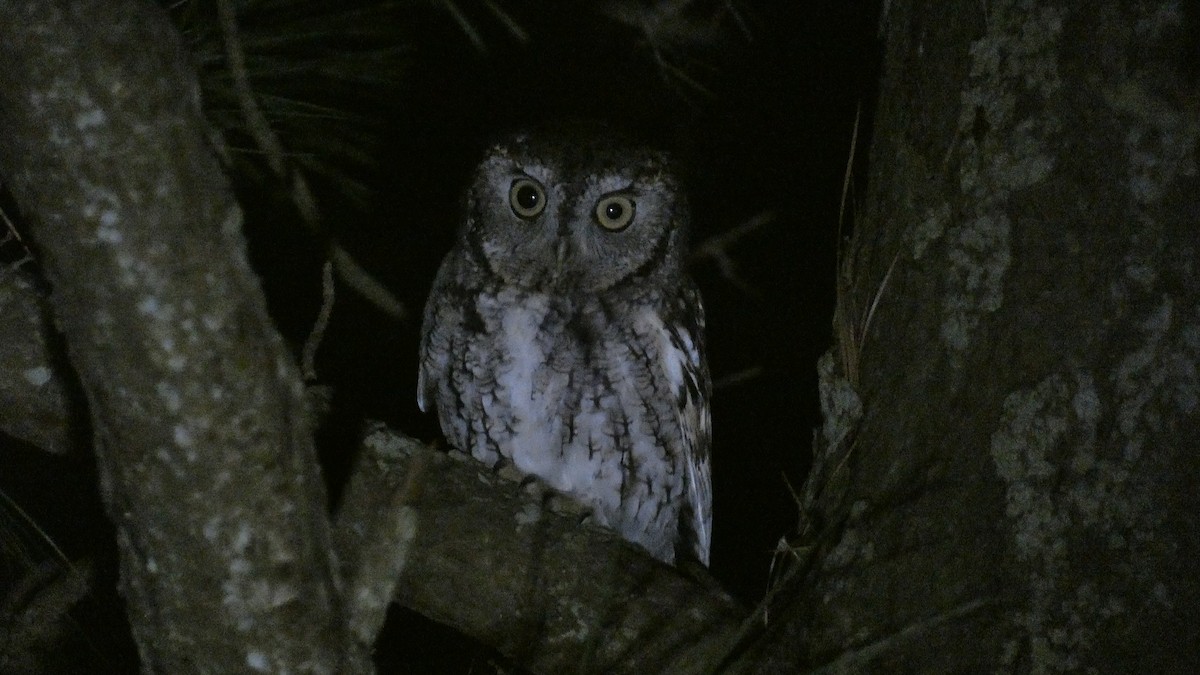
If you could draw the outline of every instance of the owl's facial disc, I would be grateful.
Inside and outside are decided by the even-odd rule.
[[[519,139],[509,146],[496,148],[478,172],[470,194],[471,216],[467,221],[466,241],[476,260],[502,283],[533,291],[566,296],[603,293],[616,286],[654,277],[646,283],[658,283],[681,270],[683,229],[686,225],[686,206],[672,174],[666,170],[665,159],[653,154],[638,162],[627,161],[624,155],[633,152],[600,144],[581,147],[557,142],[553,147],[532,147]]]

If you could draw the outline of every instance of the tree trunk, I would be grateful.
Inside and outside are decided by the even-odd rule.
[[[26,215],[46,275],[52,284],[54,313],[90,406],[104,500],[118,533],[124,599],[146,672],[330,672],[362,669],[351,656],[349,633],[342,618],[324,496],[296,368],[268,318],[262,293],[245,257],[238,209],[203,130],[197,86],[174,28],[155,4],[140,1],[0,2],[0,113],[0,169]]]
[[[828,418],[807,494],[814,555],[785,591],[766,638],[746,661],[756,670],[804,669],[825,672],[1200,672],[1200,533],[1195,515],[1200,511],[1200,266],[1200,187],[1195,164],[1200,127],[1197,73],[1186,69],[1195,31],[1174,2],[1053,2],[897,0],[885,18],[887,50],[865,198],[839,304],[841,363],[823,361],[823,394]]]

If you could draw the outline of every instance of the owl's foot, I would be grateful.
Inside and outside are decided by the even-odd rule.
[[[591,523],[593,519],[593,509],[573,496],[555,489],[535,475],[525,475],[518,473],[521,490],[539,502],[543,510],[548,511],[557,515],[573,519],[579,524]],[[517,471],[510,466],[511,471]]]
[[[572,496],[555,490],[549,489],[543,496],[543,507],[547,510],[558,515],[574,519],[579,524],[590,524],[594,522],[594,509],[590,506],[583,503]]]
[[[536,475],[522,473],[511,461],[502,458],[492,466],[492,473],[504,480],[518,483],[520,490],[530,497],[531,501],[539,505],[541,509],[557,515],[574,519],[579,524],[589,524],[594,522],[593,508],[581,502],[577,498],[555,489]]]
[[[527,475],[518,470],[512,462],[502,457],[492,468],[494,474],[503,479],[508,481],[521,483],[523,487],[529,480],[536,480],[536,476]]]

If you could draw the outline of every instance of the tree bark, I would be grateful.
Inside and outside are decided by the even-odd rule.
[[[784,593],[768,636],[748,658],[749,670],[835,672],[1200,672],[1200,488],[1200,271],[1196,261],[1200,194],[1195,161],[1200,128],[1196,73],[1184,67],[1194,43],[1176,2],[1044,2],[911,0],[888,3],[885,68],[870,159],[869,188],[847,267],[851,276],[839,303],[842,363],[822,362],[827,425],[806,494],[814,531],[813,556]]]
[[[145,672],[234,672],[246,670],[326,673],[367,669],[353,653],[341,609],[325,502],[296,368],[267,316],[263,295],[247,262],[240,230],[240,213],[204,133],[197,86],[175,30],[155,4],[136,1],[89,0],[65,2],[0,2],[0,115],[0,169],[25,214],[52,292],[54,312],[90,407],[103,497],[118,532],[123,592]]]

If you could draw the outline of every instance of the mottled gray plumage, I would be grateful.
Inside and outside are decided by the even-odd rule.
[[[673,562],[678,552],[708,563],[711,525],[709,379],[703,348],[703,312],[699,293],[683,270],[689,217],[686,202],[664,156],[598,132],[575,129],[516,135],[490,148],[467,192],[465,220],[457,242],[440,267],[425,311],[420,360],[419,404],[426,412],[435,403],[443,431],[453,445],[492,465],[505,460],[592,507],[596,519],[666,562]]]

